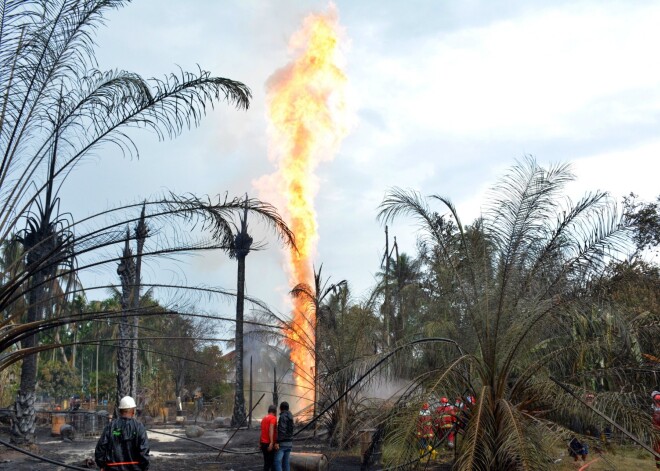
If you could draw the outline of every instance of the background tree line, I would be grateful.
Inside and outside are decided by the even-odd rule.
[[[293,295],[305,294],[318,319],[318,344],[307,346],[317,353],[319,411],[330,407],[323,419],[335,444],[346,447],[356,442],[359,429],[378,424],[386,443],[386,459],[392,465],[410,465],[418,460],[416,418],[422,403],[447,398],[473,396],[478,399],[459,449],[458,469],[546,469],[553,452],[569,434],[620,427],[644,445],[652,434],[648,394],[659,386],[660,351],[659,268],[655,261],[660,231],[658,202],[641,202],[631,194],[619,204],[607,193],[593,191],[574,203],[563,193],[566,183],[574,179],[567,164],[544,168],[530,157],[517,163],[492,188],[481,217],[465,224],[449,199],[435,194],[427,198],[411,190],[391,189],[383,201],[379,218],[385,223],[406,217],[415,221],[419,236],[415,255],[406,254],[395,244],[387,244],[378,282],[368,300],[352,299],[348,283],[294,289]],[[593,405],[583,399],[590,393],[597,398]],[[379,365],[362,382],[357,381],[375,365]],[[378,363],[391,354],[390,361]]]

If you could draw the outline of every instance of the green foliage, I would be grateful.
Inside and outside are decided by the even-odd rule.
[[[16,364],[0,371],[0,407],[6,407],[14,401],[16,393],[18,390],[19,384],[18,380],[20,375],[20,366]]]
[[[81,392],[81,386],[80,379],[72,368],[68,365],[59,361],[42,362],[39,366],[39,376],[38,391],[48,396],[57,400],[65,399]]]
[[[343,394],[357,378],[363,359],[368,358],[373,354],[380,330],[378,320],[369,307],[352,300],[348,285],[345,282],[329,293],[322,306],[322,316],[320,320],[318,357],[319,373],[319,407],[323,410]],[[322,425],[328,430],[331,444],[341,448],[349,448],[355,444],[358,438],[354,432],[366,421],[369,407],[362,394],[366,383],[352,390],[331,407],[322,421]]]
[[[638,251],[655,248],[660,245],[660,195],[655,202],[642,202],[637,199],[637,196],[632,193],[624,199],[624,213],[627,220],[633,231],[633,240],[635,243]]]
[[[433,359],[419,370],[409,400],[392,411],[386,442],[399,451],[390,464],[399,466],[416,455],[413,427],[421,403],[438,397],[470,394],[478,398],[459,446],[457,470],[547,469],[553,440],[561,440],[573,417],[594,420],[590,409],[556,385],[559,381],[580,397],[592,389],[598,390],[598,408],[619,423],[643,435],[651,431],[647,413],[641,408],[654,371],[642,369],[644,355],[655,349],[645,338],[659,338],[660,315],[657,311],[634,315],[597,290],[607,266],[627,248],[629,230],[606,193],[592,193],[573,204],[562,194],[564,187],[573,177],[567,166],[561,165],[545,169],[529,158],[516,166],[492,188],[480,219],[469,225],[463,225],[453,204],[445,197],[433,195],[426,199],[414,192],[395,189],[388,193],[381,206],[380,217],[385,223],[402,216],[412,216],[420,226],[420,241],[425,261],[426,316],[421,317],[420,333],[443,330],[458,341],[459,349],[416,346],[406,358],[409,363]],[[431,210],[432,203],[440,204],[444,212]]]
[[[232,388],[226,382],[228,372],[232,365],[227,360],[222,358],[223,354],[222,350],[216,345],[207,345],[202,347],[195,356],[195,359],[201,363],[191,364],[191,371],[189,379],[190,389],[195,389],[200,388],[206,398],[221,397],[226,390]]]
[[[97,372],[92,372],[89,376],[88,385],[86,389],[90,392],[91,397],[95,398],[97,397],[101,400],[106,399],[110,400],[114,397],[114,393],[116,389],[116,374],[106,371],[99,371],[98,376],[98,392],[96,388],[97,378]]]

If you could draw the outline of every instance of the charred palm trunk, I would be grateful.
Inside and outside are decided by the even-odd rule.
[[[244,304],[245,263],[245,256],[238,257],[237,307],[236,316],[235,343],[235,387],[234,406],[232,418],[232,426],[239,426],[246,419],[243,374],[243,326]]]
[[[58,266],[72,250],[65,245],[70,241],[59,225],[56,216],[57,200],[54,187],[59,137],[59,123],[56,127],[53,150],[49,160],[49,170],[44,203],[38,206],[37,216],[28,218],[28,226],[20,240],[26,252],[27,269],[29,273],[27,324],[44,319],[48,306],[52,304],[51,293]],[[35,408],[38,359],[38,354],[24,356],[21,368],[21,382],[15,405],[15,419],[11,432],[11,441],[22,444],[34,442],[35,422],[36,413]],[[23,349],[37,347],[39,338],[35,328],[33,334],[26,337],[20,344]]]
[[[389,238],[388,227],[385,225],[385,238],[386,242],[385,251],[385,284],[384,288],[385,292],[385,296],[383,308],[384,328],[384,335],[385,347],[389,352],[390,348],[390,322],[391,312],[390,307],[389,284],[390,261],[389,246]],[[390,367],[388,362],[388,376],[390,372]]]
[[[243,370],[243,330],[244,308],[245,272],[245,261],[250,249],[252,243],[252,239],[247,231],[247,207],[241,222],[241,229],[235,238],[232,255],[236,257],[238,263],[237,284],[236,320],[235,341],[235,388],[234,405],[231,424],[236,427],[241,425],[246,419]]]
[[[54,230],[54,226],[50,222],[50,212],[46,211],[37,225],[31,227],[22,240],[27,252],[27,269],[35,273],[29,277],[28,302],[26,323],[37,322],[45,318],[48,306],[52,305],[51,292],[60,259],[64,253],[63,248],[63,238]],[[35,427],[35,409],[38,357],[37,353],[24,357],[21,369],[21,382],[15,405],[15,419],[11,432],[11,438],[14,443],[33,443]],[[21,349],[35,348],[38,344],[38,334],[34,328],[35,333],[26,337],[21,343]]]
[[[11,434],[11,442],[18,444],[28,444],[34,442],[35,424],[35,408],[38,359],[38,354],[25,356],[22,362],[20,388],[16,398],[15,407],[15,419],[12,425]],[[44,271],[38,271],[31,279],[28,294],[27,323],[36,322],[41,318],[41,312],[45,295],[44,282]],[[38,343],[38,334],[34,333],[21,342],[21,349],[26,349],[36,347]]]
[[[135,283],[135,267],[133,257],[129,245],[129,234],[127,233],[126,243],[121,261],[117,269],[121,282],[122,289],[121,296],[121,303],[122,313],[119,323],[119,338],[117,352],[117,405],[122,397],[130,394],[130,390],[131,370],[130,366],[131,356],[131,325],[129,322],[129,314],[132,308],[131,301],[132,290]]]
[[[141,280],[141,265],[143,249],[146,238],[148,234],[148,229],[145,220],[145,206],[143,206],[140,219],[136,228],[135,233],[137,244],[137,251],[135,265],[135,275],[134,286],[132,294],[132,306],[134,313],[138,313],[140,302]],[[138,341],[138,325],[139,317],[134,315],[132,319],[131,351],[130,372],[130,395],[137,399],[137,382],[138,384],[137,371],[139,370]]]

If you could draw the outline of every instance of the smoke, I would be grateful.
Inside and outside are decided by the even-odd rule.
[[[386,378],[385,376],[380,376],[369,382],[367,386],[361,389],[360,394],[361,397],[373,399],[394,400],[398,399],[407,389],[411,384],[410,380]]]

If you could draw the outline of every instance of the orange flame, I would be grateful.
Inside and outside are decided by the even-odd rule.
[[[279,167],[277,177],[286,207],[284,212],[295,235],[298,252],[290,251],[288,258],[288,270],[291,287],[303,282],[314,286],[312,263],[318,240],[316,213],[313,203],[319,187],[314,172],[320,161],[331,159],[341,139],[346,133],[346,127],[342,123],[345,112],[344,94],[346,78],[340,66],[338,21],[335,6],[331,4],[327,14],[307,16],[301,29],[292,36],[289,47],[296,57],[289,64],[275,73],[267,82],[271,144],[271,156],[277,160]],[[294,300],[291,327],[285,331],[291,351],[290,357],[294,365],[294,375],[298,396],[305,398],[307,403],[312,400],[314,388],[314,327],[316,321],[305,300]]]

